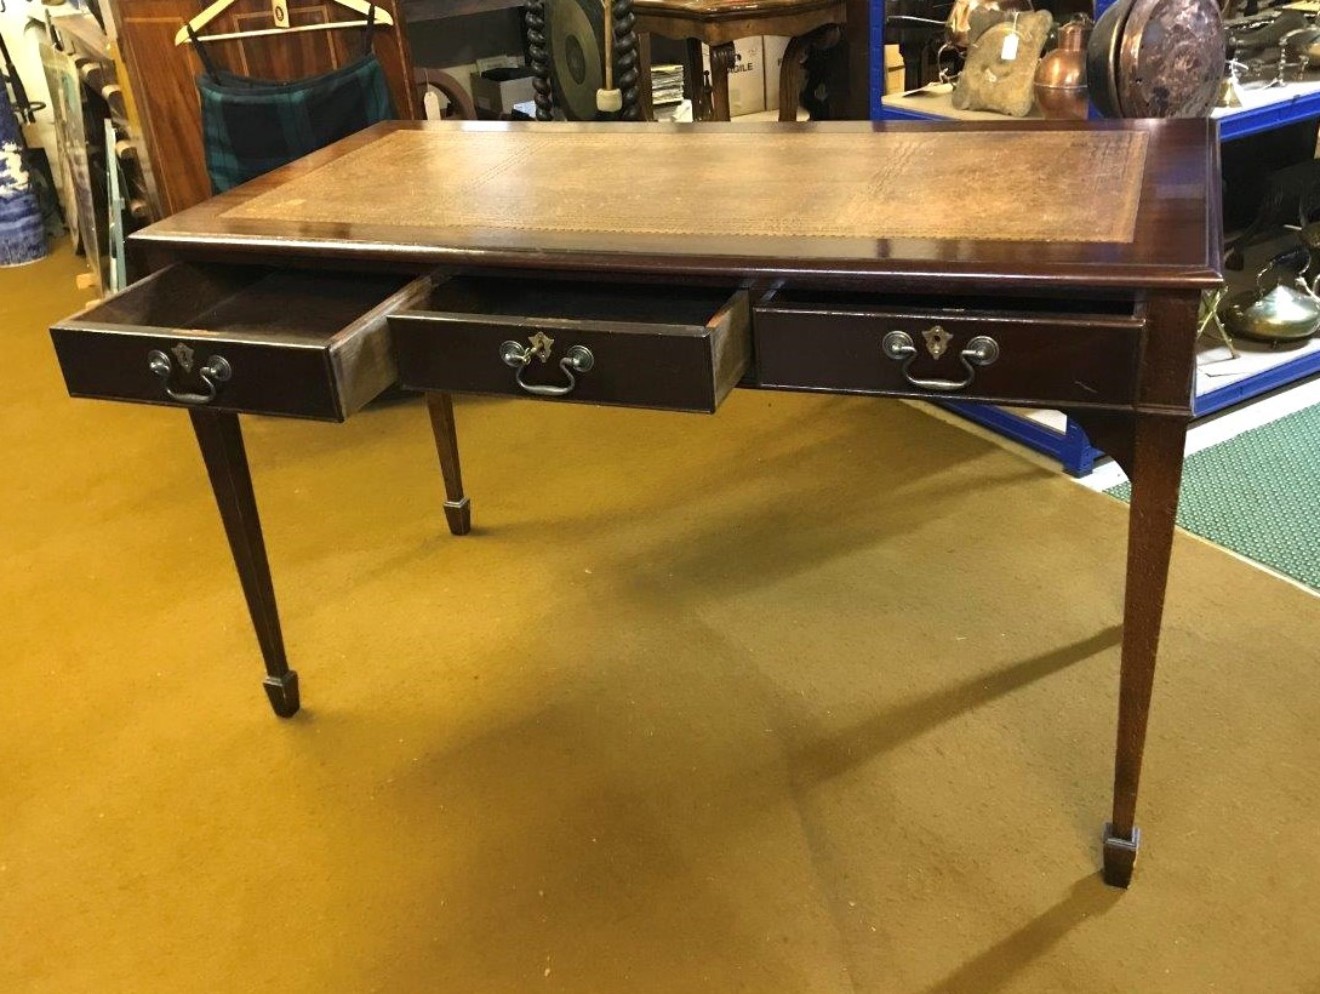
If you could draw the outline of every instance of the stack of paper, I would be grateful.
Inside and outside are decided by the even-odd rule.
[[[677,103],[683,99],[683,70],[681,65],[658,64],[651,66],[652,88],[652,106],[663,106]]]

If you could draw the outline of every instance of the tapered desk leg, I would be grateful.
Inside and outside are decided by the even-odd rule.
[[[1131,456],[1132,499],[1130,508],[1119,709],[1112,821],[1106,825],[1103,844],[1104,878],[1107,884],[1126,888],[1130,882],[1141,836],[1135,825],[1135,812],[1179,492],[1187,420],[1182,416],[1136,415]]]
[[[461,469],[451,395],[443,392],[428,392],[426,396],[434,439],[442,473],[447,498],[443,505],[450,532],[457,536],[467,534],[471,527],[471,513],[470,500],[464,495],[461,474]]]
[[[189,411],[193,426],[205,462],[267,670],[263,685],[275,713],[281,717],[292,717],[300,708],[298,676],[287,664],[274,592],[239,422],[236,414],[201,410]]]

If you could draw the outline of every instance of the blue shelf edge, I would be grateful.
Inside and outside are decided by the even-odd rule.
[[[991,404],[963,401],[945,401],[940,406],[1058,461],[1067,473],[1076,477],[1086,476],[1091,472],[1097,459],[1103,457],[1104,453],[1092,446],[1084,431],[1069,419],[1066,430],[1062,433],[1032,420]]]
[[[1223,387],[1198,395],[1193,401],[1194,418],[1200,418],[1213,414],[1244,400],[1252,398],[1274,389],[1292,384],[1320,372],[1320,350],[1316,350],[1274,367],[1243,378]]]
[[[1228,141],[1242,138],[1268,130],[1311,119],[1320,116],[1320,92],[1295,97],[1289,101],[1250,110],[1236,111],[1218,118],[1221,140]]]
[[[949,119],[938,115],[926,114],[901,108],[897,108],[880,103],[879,120],[939,121]]]
[[[1216,119],[1219,125],[1221,141],[1233,141],[1266,131],[1318,117],[1320,117],[1320,92],[1295,98],[1290,101],[1253,110],[1239,112]],[[885,104],[882,97],[877,97],[875,120],[943,121],[951,119],[943,115],[922,113]]]
[[[1086,476],[1091,472],[1097,459],[1104,457],[1104,453],[1092,445],[1083,430],[1069,419],[1066,431],[1062,433],[992,404],[951,400],[942,404],[946,409],[1058,461],[1066,472],[1076,477]],[[1222,411],[1238,403],[1316,375],[1320,375],[1320,350],[1316,350],[1273,368],[1242,378],[1229,385],[1201,394],[1193,399],[1193,420],[1200,419]]]

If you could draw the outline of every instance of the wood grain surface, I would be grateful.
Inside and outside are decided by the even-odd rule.
[[[636,8],[639,14],[659,10],[684,12],[690,16],[705,17],[751,17],[783,11],[832,6],[839,0],[636,0]]]
[[[608,133],[575,134],[552,130],[523,135],[400,130],[225,213],[226,218],[303,223],[397,224],[422,222],[446,227],[687,236],[702,233],[742,237],[785,236],[1095,242],[1132,241],[1148,139],[1143,132],[934,133],[822,134],[805,143],[799,135],[693,132],[679,138],[661,133],[632,134],[624,141]],[[645,178],[618,188],[601,186],[601,175],[623,175],[645,162]],[[966,182],[989,162],[995,162],[995,181],[968,192]],[[685,183],[700,185],[702,197],[679,195]],[[1051,162],[1053,177],[1040,177],[1040,163]]]
[[[827,23],[843,24],[848,18],[844,0],[636,0],[637,30],[675,39],[695,38],[707,45],[717,45],[757,35],[799,36]]]

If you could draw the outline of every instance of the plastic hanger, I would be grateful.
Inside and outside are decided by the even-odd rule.
[[[366,20],[343,21],[302,25],[295,27],[289,25],[287,0],[272,0],[272,13],[276,26],[272,28],[208,35],[198,35],[198,41],[215,41],[240,39],[272,35],[368,26]],[[174,38],[175,46],[190,42],[189,29],[196,33],[209,24],[232,6],[238,0],[217,0],[179,29]],[[366,16],[374,6],[366,0],[331,0],[334,4],[347,8]],[[377,26],[394,25],[394,20],[387,10],[376,6],[373,23]]]

